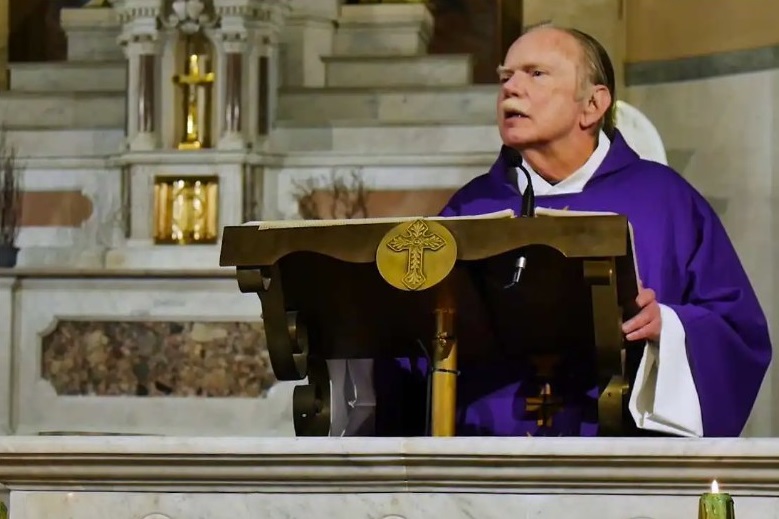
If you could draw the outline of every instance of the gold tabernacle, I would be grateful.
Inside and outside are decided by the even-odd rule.
[[[211,118],[211,87],[215,79],[214,73],[208,71],[208,56],[193,53],[188,56],[185,73],[174,77],[174,83],[181,87],[184,104],[184,122],[183,137],[177,148],[184,150],[192,150],[210,147],[210,136],[208,130]]]
[[[219,181],[218,176],[156,176],[154,184],[154,241],[158,244],[212,244],[217,241],[218,231],[218,191]]]
[[[593,354],[587,375],[600,389],[598,416],[600,435],[637,435],[637,429],[626,407],[644,345],[624,340],[620,324],[635,315],[638,288],[628,220],[619,215],[519,218],[498,214],[471,218],[374,219],[338,221],[284,221],[225,227],[219,266],[236,267],[239,290],[260,296],[271,364],[277,380],[309,380],[293,395],[296,435],[332,435],[326,397],[330,383],[322,365],[330,359],[428,358],[432,363],[432,396],[427,416],[432,436],[455,436],[459,370],[478,362],[532,362],[537,365],[538,389],[527,396],[527,413],[543,427],[551,426],[568,393],[554,385],[564,374],[559,360],[574,347]],[[513,284],[520,254],[527,269],[518,283]]]

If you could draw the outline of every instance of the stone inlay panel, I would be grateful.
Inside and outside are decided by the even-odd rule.
[[[61,321],[42,341],[42,377],[51,383],[58,395],[113,396],[261,397],[275,382],[271,367],[262,323],[225,322],[171,322]]]

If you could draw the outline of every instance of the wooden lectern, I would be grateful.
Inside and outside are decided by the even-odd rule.
[[[295,428],[297,435],[328,435],[330,428],[330,382],[326,366],[327,359],[418,357],[424,352],[419,343],[428,346],[433,368],[431,432],[433,436],[454,436],[457,367],[485,357],[509,358],[530,353],[549,354],[584,345],[593,351],[598,386],[603,390],[597,402],[601,435],[629,435],[636,429],[626,405],[643,348],[625,341],[620,324],[638,311],[635,304],[638,288],[628,219],[617,215],[582,215],[574,217],[542,215],[535,218],[515,218],[511,212],[480,217],[281,222],[260,222],[224,228],[220,266],[236,267],[239,290],[260,295],[272,368],[278,380],[308,380],[308,385],[296,387],[294,398]]]

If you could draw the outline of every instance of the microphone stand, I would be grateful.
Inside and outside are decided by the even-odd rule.
[[[535,199],[534,190],[531,177],[528,171],[524,166],[521,154],[513,148],[504,145],[501,150],[501,154],[504,155],[509,166],[522,171],[526,178],[527,184],[522,196],[522,205],[520,217],[535,217]],[[517,259],[514,266],[515,269],[510,283],[503,288],[507,289],[511,288],[517,285],[528,261],[525,256],[521,255]]]

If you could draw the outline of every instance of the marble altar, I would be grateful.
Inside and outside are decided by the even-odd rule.
[[[772,440],[747,440],[502,438],[486,442],[478,438],[373,438],[257,439],[243,438],[129,437],[57,438],[11,437],[0,439],[0,484],[8,493],[10,519],[76,518],[83,519],[244,519],[260,517],[270,519],[328,519],[332,518],[421,519],[434,516],[456,519],[529,518],[670,519],[697,517],[698,498],[716,477],[723,491],[732,494],[738,519],[774,518],[779,500],[779,442]]]
[[[0,332],[0,434],[36,435],[89,434],[216,436],[292,436],[292,391],[296,383],[278,382],[270,369],[259,300],[239,293],[232,273],[218,270],[111,270],[0,269]]]

